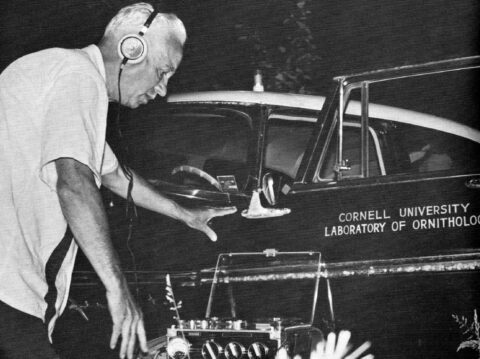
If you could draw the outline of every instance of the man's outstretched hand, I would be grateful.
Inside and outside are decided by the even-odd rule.
[[[235,213],[237,210],[237,208],[233,206],[231,207],[205,207],[193,209],[189,209],[190,218],[185,223],[190,227],[196,229],[206,234],[210,239],[210,240],[215,242],[218,239],[216,234],[209,225],[209,221],[214,217],[223,216]]]

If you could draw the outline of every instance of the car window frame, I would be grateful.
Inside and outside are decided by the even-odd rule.
[[[285,108],[276,106],[278,107],[270,107],[267,113],[265,131],[263,135],[265,138],[269,132],[271,120],[280,120],[296,122],[312,123],[312,131],[307,142],[304,147],[303,155],[294,177],[290,177],[287,173],[283,174],[294,180],[298,176],[302,163],[308,155],[307,151],[309,142],[311,141],[314,136],[315,129],[318,125],[320,111],[312,109],[297,108],[291,107]],[[268,168],[265,167],[268,142],[264,146],[262,155],[264,158],[262,173]]]
[[[323,120],[318,122],[322,124],[318,129],[318,135],[312,139],[308,147],[308,158],[304,157],[296,178],[292,190],[302,190],[302,185],[315,186],[327,186],[331,188],[336,183],[340,184],[343,179],[342,170],[346,169],[343,151],[342,135],[344,118],[352,90],[361,89],[361,120],[362,128],[369,128],[369,86],[374,83],[395,80],[408,77],[427,76],[445,72],[458,71],[480,68],[480,56],[468,58],[462,58],[449,60],[376,71],[345,76],[334,77],[334,83],[326,99],[320,115]],[[364,153],[362,157],[362,173],[367,175],[358,179],[363,182],[370,179],[374,182],[383,182],[391,176],[401,181],[415,178],[430,179],[435,178],[448,177],[452,175],[452,171],[446,170],[417,174],[398,174],[372,177],[368,177],[368,135],[368,131],[364,131],[362,138],[362,149]],[[336,164],[336,174],[334,180],[315,182],[317,174],[325,159],[331,139],[333,135],[338,136],[338,156]]]
[[[379,137],[376,130],[372,126],[368,126],[368,132],[372,137],[374,149],[376,154],[379,168],[380,172],[380,176],[386,176],[385,162],[383,152],[381,148]],[[338,173],[334,170],[335,175],[334,179],[328,178],[322,178],[320,174],[325,162],[324,160],[317,168],[313,180],[314,183],[328,183],[340,180],[338,177]],[[344,127],[362,128],[362,124],[352,121],[348,120],[343,123]],[[341,180],[347,180],[363,178],[368,178],[363,174],[361,173],[357,175],[347,175],[342,176]],[[337,145],[335,149],[335,165],[338,166],[339,150],[337,141]],[[362,152],[363,146],[369,146],[370,140],[366,142],[361,144],[362,149],[361,147],[360,151]],[[330,143],[324,145],[327,147],[327,154],[329,153]],[[343,128],[341,132],[342,138],[344,135]],[[340,136],[340,131],[337,131],[337,135]],[[365,160],[368,166],[368,157]],[[361,162],[359,166],[363,167],[363,163]],[[348,161],[349,159],[345,157],[345,161]],[[365,159],[360,158],[362,162]],[[343,137],[342,139],[342,145],[343,143]],[[369,149],[366,151],[369,152]]]

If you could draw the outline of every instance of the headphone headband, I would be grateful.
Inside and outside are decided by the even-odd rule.
[[[145,22],[142,28],[139,33],[140,36],[143,36],[147,31],[153,21],[158,13],[158,11],[154,10],[149,16]]]

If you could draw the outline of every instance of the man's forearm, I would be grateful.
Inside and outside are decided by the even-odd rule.
[[[112,319],[112,336],[110,342],[110,349],[114,348],[120,336],[122,337],[120,351],[121,359],[127,353],[129,358],[133,358],[134,347],[137,337],[143,351],[147,351],[146,338],[142,312],[132,296],[127,283],[120,269],[119,261],[111,242],[106,215],[101,197],[92,173],[88,167],[72,159],[55,160],[58,176],[57,191],[63,212],[78,243],[89,260],[107,290],[106,295],[108,306]]]
[[[58,159],[56,163],[58,176],[57,191],[64,215],[74,235],[76,241],[85,254],[108,291],[118,289],[122,284],[123,278],[118,257],[111,241],[107,219],[100,193],[95,183],[93,175],[87,167],[71,159]]]
[[[191,215],[184,208],[172,200],[162,194],[153,186],[147,181],[137,174],[132,170],[133,179],[134,183],[132,191],[132,196],[136,204],[144,208],[170,217],[188,223]],[[124,198],[127,196],[128,184],[128,180],[125,176],[122,170],[119,167],[116,171],[102,177],[102,184],[118,195]]]
[[[134,183],[132,192],[132,196],[136,204],[142,207],[184,222],[188,226],[204,233],[213,241],[217,241],[217,235],[210,227],[208,223],[211,218],[228,215],[236,212],[236,207],[213,208],[209,207],[190,209],[185,208],[176,203],[176,202],[161,194],[155,187],[132,171],[133,179]],[[102,183],[113,192],[125,198],[127,197],[128,185],[128,180],[122,170],[119,167],[116,171],[102,176]]]

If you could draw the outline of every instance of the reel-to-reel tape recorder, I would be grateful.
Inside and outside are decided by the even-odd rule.
[[[255,322],[249,323],[243,320],[225,320],[213,318],[208,320],[190,321],[182,329],[175,326],[167,330],[167,338],[168,342],[166,350],[169,358],[174,359],[273,359],[280,348],[284,348],[289,355],[310,353],[312,339],[319,335],[319,331],[310,325],[295,320],[291,321],[280,318],[273,318],[268,322]]]
[[[218,259],[204,319],[180,320],[168,330],[164,340],[150,343],[149,355],[143,358],[157,359],[162,358],[167,359],[268,359],[281,358],[282,353],[291,358],[298,354],[303,358],[308,358],[313,344],[322,338],[322,332],[313,326],[320,278],[320,252],[278,252],[273,250],[256,253],[235,253],[221,254]]]

